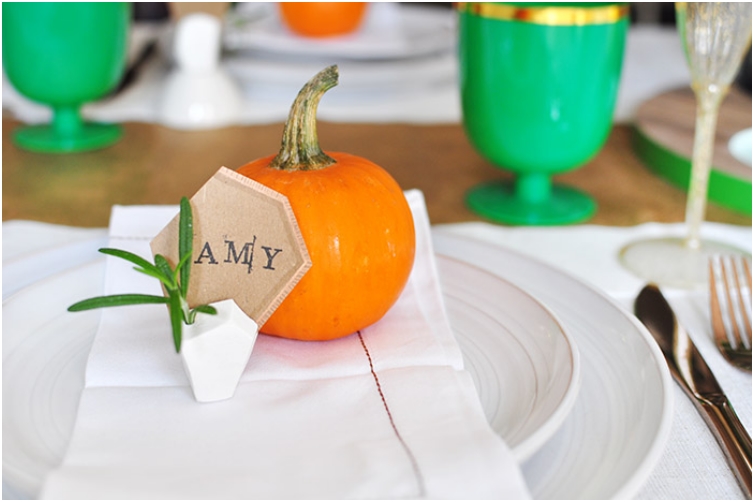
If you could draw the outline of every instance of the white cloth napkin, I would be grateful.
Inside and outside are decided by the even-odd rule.
[[[87,363],[86,381],[72,438],[62,466],[47,476],[41,498],[264,498],[526,498],[529,493],[509,448],[489,427],[445,315],[432,253],[428,219],[421,192],[407,192],[417,228],[417,260],[408,284],[398,302],[381,321],[357,334],[331,342],[297,342],[260,335],[234,399],[210,404],[195,403],[172,344],[164,305],[106,309]],[[175,207],[115,207],[111,220],[110,245],[149,256],[148,241],[177,213]],[[108,256],[105,292],[160,292],[157,282],[132,270],[128,263]]]

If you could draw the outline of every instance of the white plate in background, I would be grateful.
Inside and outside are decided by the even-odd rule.
[[[357,61],[344,61],[339,63],[339,85],[324,95],[323,102],[352,102],[357,105],[382,100],[391,95],[403,95],[457,86],[458,62],[454,54],[446,53],[415,60],[394,60],[369,62]],[[292,62],[269,57],[250,58],[237,55],[228,55],[223,60],[223,66],[234,79],[243,87],[245,95],[260,98],[278,97],[280,101],[292,102],[303,85],[327,65],[310,59]]]
[[[736,133],[731,137],[728,143],[728,148],[731,154],[735,159],[749,167],[752,167],[752,128],[747,128]]]
[[[369,3],[361,27],[353,34],[319,39],[299,36],[291,32],[283,23],[276,3],[241,2],[227,14],[224,29],[224,47],[230,50],[251,51],[286,56],[300,56],[362,60],[414,58],[442,51],[450,51],[456,46],[456,15],[454,9],[423,6],[415,6],[392,3]]]

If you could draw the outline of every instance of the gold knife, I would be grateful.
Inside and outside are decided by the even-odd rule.
[[[633,311],[637,317],[648,329],[660,347],[673,377],[691,399],[718,441],[742,488],[751,500],[752,494],[752,448],[751,437],[741,423],[734,410],[710,369],[686,332],[678,322],[673,311],[657,286],[650,284],[645,287],[636,298]]]

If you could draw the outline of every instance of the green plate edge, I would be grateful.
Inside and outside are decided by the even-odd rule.
[[[682,157],[656,143],[640,131],[637,127],[633,127],[633,146],[640,159],[654,172],[684,190],[688,190],[690,180],[691,166],[690,160]],[[750,216],[752,215],[752,185],[751,181],[739,178],[726,173],[713,166],[710,176],[709,183],[708,199],[722,206],[744,214]]]

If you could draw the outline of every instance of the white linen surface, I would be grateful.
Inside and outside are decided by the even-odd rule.
[[[631,227],[617,227],[593,225],[583,225],[540,227],[509,227],[480,222],[434,225],[433,229],[483,240],[515,250],[565,271],[605,292],[616,299],[634,299],[646,282],[634,275],[619,263],[619,251],[628,244],[640,240],[665,237],[685,237],[688,227],[683,223],[669,224],[647,223]],[[728,243],[744,251],[751,252],[752,228],[707,222],[703,222],[701,236],[706,239]],[[663,288],[670,296],[688,296],[689,291]]]
[[[379,323],[354,335],[331,342],[298,342],[260,335],[234,399],[205,405],[195,402],[172,343],[164,305],[105,309],[87,364],[86,379],[73,436],[61,467],[47,477],[41,498],[466,498],[524,498],[529,496],[520,471],[506,444],[489,428],[445,315],[432,253],[428,219],[420,191],[407,192],[417,228],[417,259],[408,285],[397,303]],[[175,207],[114,207],[110,229],[110,245],[149,257],[149,240],[178,212]],[[158,281],[134,272],[128,262],[108,256],[105,293],[136,292],[159,294]]]

